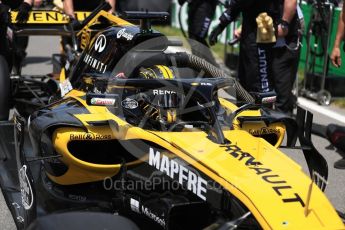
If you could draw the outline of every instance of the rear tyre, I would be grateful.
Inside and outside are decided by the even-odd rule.
[[[8,120],[10,107],[10,76],[9,71],[8,64],[5,58],[1,55],[0,56],[0,121]]]

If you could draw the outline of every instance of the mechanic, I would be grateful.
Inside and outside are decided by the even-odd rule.
[[[33,0],[1,0],[0,3],[0,54],[5,57],[11,70],[12,64],[12,57],[10,54],[10,49],[9,44],[7,38],[7,29],[10,22],[9,13],[8,15],[9,9],[18,9],[18,14],[16,20],[20,23],[25,23],[29,17],[29,13],[32,8]],[[22,62],[26,55],[25,51],[27,47],[28,43],[28,37],[15,37],[14,40],[15,46],[14,53],[15,57],[14,60],[17,60],[13,64],[14,70],[14,74],[18,74],[20,70]]]
[[[281,111],[288,114],[292,114],[292,111],[297,99],[292,93],[293,85],[297,74],[300,52],[300,39],[303,20],[304,20],[302,11],[298,5],[296,0],[290,1],[281,1],[281,10],[283,13],[283,23],[278,28],[278,40],[273,50],[272,55],[273,86],[277,95],[277,99],[275,105],[277,110]],[[241,38],[241,27],[234,31],[234,36],[237,38]],[[298,17],[294,16],[296,11]]]
[[[297,7],[297,0],[280,0],[280,5],[282,14],[282,18],[278,27],[278,39],[273,51],[272,61],[273,81],[273,86],[277,94],[277,100],[275,104],[275,109],[291,116],[298,98],[292,94],[292,92],[297,73],[300,54],[300,38],[302,33],[300,31],[300,23],[303,19],[303,14],[299,7]]]
[[[92,11],[100,5],[103,1],[101,0],[86,0],[88,1],[82,0],[63,0],[63,5],[65,14],[66,14],[71,18],[72,24],[75,29],[80,29],[80,25],[79,21],[75,18],[75,11]],[[112,7],[111,12],[115,14],[116,0],[107,0]]]
[[[29,13],[32,8],[32,7],[34,0],[23,0],[25,1],[19,0],[1,0],[0,3],[0,4],[4,4],[8,6],[12,9],[16,9],[18,10],[18,14],[16,18],[17,21],[20,22],[24,23],[28,20],[29,16]]]
[[[337,32],[333,48],[330,58],[333,65],[338,68],[341,66],[341,57],[340,46],[345,37],[345,17],[344,12],[345,8],[345,4],[343,4],[341,13],[340,14],[338,24]],[[345,51],[345,47],[343,47],[344,53]]]
[[[195,55],[203,58],[214,65],[218,66],[206,40],[208,33],[210,25],[215,14],[215,11],[219,0],[177,0],[181,6],[187,1],[188,3],[188,30],[189,42],[191,46],[192,52]]]
[[[272,47],[276,38],[274,33],[271,32],[269,37],[270,43],[262,43],[262,29],[258,30],[257,17],[260,15],[265,11],[272,20],[270,27],[272,26],[276,29],[278,24],[281,19],[281,14],[279,10],[279,1],[273,0],[262,0],[258,1],[254,0],[232,0],[227,9],[221,16],[219,25],[212,31],[209,40],[210,44],[213,45],[217,42],[217,37],[221,34],[228,24],[232,22],[242,13],[243,21],[240,48],[240,54],[239,79],[245,89],[254,94],[272,94],[272,75],[271,60]],[[273,27],[269,30],[273,31]],[[258,38],[259,44],[257,41]]]
[[[345,17],[344,12],[345,8],[345,4],[343,4],[341,14],[340,12],[339,18],[337,32],[330,58],[333,65],[338,68],[341,67],[342,63],[341,56],[340,46],[345,37]],[[343,158],[339,160],[334,163],[334,167],[338,169],[345,169],[345,157],[343,154],[342,156]],[[340,146],[344,146],[345,140],[343,135],[338,134],[338,138],[332,138],[338,141],[338,145],[340,144]],[[340,133],[344,132],[344,129],[338,128],[338,133]],[[345,46],[343,46],[343,49],[345,53]],[[342,150],[339,146],[338,147],[341,151]],[[337,132],[332,132],[335,133]]]

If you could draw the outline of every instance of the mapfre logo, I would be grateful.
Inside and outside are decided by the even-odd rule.
[[[100,53],[103,52],[104,48],[105,49],[107,41],[106,42],[106,38],[105,35],[101,34],[100,37],[99,35],[95,43],[95,50]]]

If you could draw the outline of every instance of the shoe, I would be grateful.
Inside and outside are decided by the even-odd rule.
[[[339,169],[345,169],[345,158],[341,159],[335,162],[334,164],[334,168]]]

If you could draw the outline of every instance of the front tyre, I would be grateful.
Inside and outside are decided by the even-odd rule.
[[[0,121],[8,120],[10,107],[10,76],[9,71],[8,64],[5,58],[1,55],[0,56]]]

